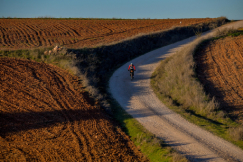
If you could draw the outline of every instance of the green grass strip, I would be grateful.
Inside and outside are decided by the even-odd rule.
[[[157,161],[164,162],[176,161],[179,162],[185,162],[188,160],[173,149],[167,145],[160,139],[156,137],[155,136],[155,135],[146,130],[139,122],[126,112],[114,99],[110,99],[109,102],[111,105],[115,119],[117,120],[122,129],[126,134],[130,136],[130,138],[139,149],[145,156],[149,158],[150,161],[159,162]]]

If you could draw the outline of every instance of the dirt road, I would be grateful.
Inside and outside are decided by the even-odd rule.
[[[191,36],[191,38],[172,44],[150,52],[129,62],[118,69],[111,78],[109,83],[110,91],[114,97],[125,110],[135,118],[148,130],[153,133],[158,137],[164,140],[168,144],[186,156],[189,160],[194,161],[243,161],[243,150],[224,140],[215,136],[212,134],[187,121],[180,116],[169,109],[156,97],[150,86],[150,77],[152,73],[159,64],[159,61],[167,57],[172,55],[181,48],[196,38]],[[136,65],[137,70],[135,73],[135,79],[130,82],[129,73],[127,70],[128,66],[131,62]],[[233,27],[237,28],[243,25],[243,21],[238,21],[222,27]],[[219,29],[206,34],[205,36],[211,35]]]

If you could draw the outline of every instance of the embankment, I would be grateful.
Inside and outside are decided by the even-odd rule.
[[[226,24],[228,21],[228,19],[221,17],[211,22],[205,23],[184,27],[175,27],[171,29],[164,31],[143,35],[134,37],[124,41],[114,44],[107,46],[102,46],[95,48],[71,49],[67,52],[76,54],[77,58],[76,61],[76,65],[79,67],[81,75],[83,76],[83,84],[92,95],[94,97],[99,100],[103,107],[110,112],[110,108],[107,102],[107,95],[106,89],[108,84],[109,78],[114,71],[123,64],[128,61],[136,57],[153,50],[187,38],[215,28],[222,25]]]

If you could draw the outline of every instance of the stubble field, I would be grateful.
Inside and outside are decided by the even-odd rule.
[[[13,50],[18,49],[26,49],[40,47],[44,47],[53,46],[57,44],[63,46],[71,48],[94,47],[98,45],[105,45],[131,37],[143,33],[149,33],[164,30],[171,28],[175,26],[186,26],[206,22],[214,20],[210,18],[202,18],[200,19],[169,19],[147,20],[101,20],[97,19],[83,20],[82,19],[78,20],[73,19],[67,20],[63,19],[0,19],[0,49],[9,49]]]

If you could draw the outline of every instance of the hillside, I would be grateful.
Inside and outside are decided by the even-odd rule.
[[[84,91],[79,81],[78,77],[71,75],[66,71],[51,65],[24,60],[5,58],[0,58],[0,125],[0,160],[13,161],[19,160],[20,161],[147,161],[131,141],[128,136],[123,133],[98,105],[92,101]]]
[[[73,158],[86,160],[105,159],[119,159],[129,161],[133,161],[137,159],[140,161],[146,160],[134,146],[129,139],[136,140],[139,134],[133,134],[130,138],[124,134],[107,114],[115,116],[115,107],[110,99],[110,95],[106,91],[108,81],[109,77],[114,70],[122,64],[131,59],[152,50],[189,37],[195,35],[195,31],[205,31],[221,25],[227,22],[226,18],[221,18],[209,23],[175,28],[157,33],[149,34],[138,37],[128,39],[122,42],[96,48],[67,49],[50,55],[45,54],[43,46],[53,44],[37,44],[33,47],[41,47],[41,48],[30,50],[12,50],[20,47],[7,45],[11,50],[4,50],[0,51],[0,57],[13,57],[31,59],[43,63],[33,64],[26,60],[28,63],[21,62],[20,67],[12,59],[2,58],[6,60],[1,64],[1,75],[8,78],[2,77],[0,99],[2,107],[1,108],[1,121],[0,125],[2,130],[1,137],[1,158],[5,159],[20,157],[27,160],[32,158],[43,159],[42,155],[48,159],[54,158],[61,159],[65,159],[69,155]],[[77,70],[78,78],[69,80],[69,75],[64,71],[57,68],[53,71],[50,67],[42,62],[61,65],[71,71],[74,66]],[[123,116],[119,124],[124,126],[123,122],[131,120],[122,112]],[[8,39],[12,41],[12,45],[17,38],[9,36],[4,36],[2,40]],[[154,135],[150,139],[143,140],[151,143],[149,145],[155,146],[153,141]],[[88,96],[89,92],[98,102],[94,103]],[[161,152],[147,149],[149,153],[145,156],[155,152],[159,154]],[[170,150],[166,150],[166,157],[171,158]],[[126,125],[123,130],[127,133],[131,131]],[[19,48],[32,48],[31,44]],[[23,38],[28,38],[29,42],[33,42],[30,37],[23,36]],[[60,151],[55,153],[51,151],[54,148]],[[137,128],[136,124],[132,124],[133,126],[132,131]],[[46,153],[44,147],[51,148]],[[72,90],[78,90],[79,96]],[[103,141],[102,145],[97,144],[101,141]],[[62,143],[56,143],[55,139]],[[25,151],[30,148],[31,152]],[[88,93],[83,91],[84,87]],[[39,143],[44,140],[46,143]],[[7,60],[8,65],[4,65]],[[22,73],[26,77],[21,77]],[[38,110],[33,110],[35,106]],[[159,160],[162,155],[158,155]],[[101,133],[96,135],[97,131]],[[42,65],[44,70],[40,68]],[[121,117],[121,113],[117,116]],[[13,119],[13,123],[9,122]],[[98,106],[101,105],[102,109]],[[101,136],[101,138],[95,138]]]
[[[87,20],[79,19],[81,20],[75,19],[66,20],[64,19],[0,19],[0,49],[11,49],[11,50],[53,46],[56,44],[70,48],[96,47],[98,45],[105,45],[131,37],[142,33],[147,34],[153,32],[164,30],[171,28],[175,26],[185,26],[202,23],[208,22],[215,19],[205,18],[203,19],[167,19],[145,20],[105,20],[93,19]]]
[[[197,58],[198,76],[200,80],[209,94],[214,97],[220,104],[220,108],[229,113],[229,115],[236,119],[241,123],[243,123],[243,65],[242,67],[243,61],[243,35],[238,35],[240,36],[234,37],[230,36],[210,41],[205,44],[203,49],[198,53]]]

